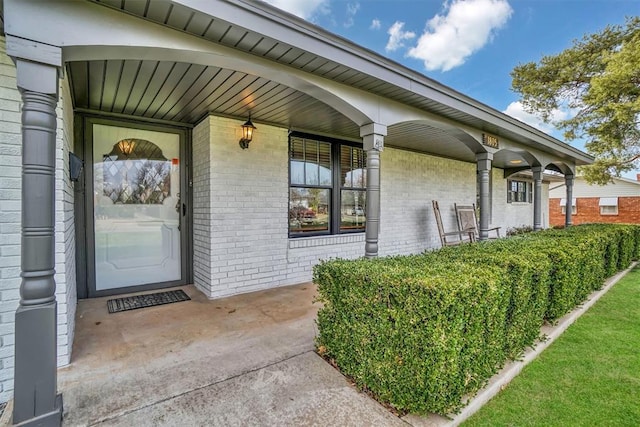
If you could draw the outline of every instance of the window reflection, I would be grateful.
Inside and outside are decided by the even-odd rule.
[[[342,190],[341,195],[341,222],[340,227],[341,231],[360,231],[364,230],[366,221],[365,211],[366,201],[366,191],[350,190]]]
[[[342,146],[341,148],[340,165],[342,176],[342,186],[349,188],[366,188],[366,154],[363,150],[354,147]]]
[[[291,233],[329,232],[330,220],[330,190],[326,189],[312,188],[290,188],[289,217],[289,227]]]

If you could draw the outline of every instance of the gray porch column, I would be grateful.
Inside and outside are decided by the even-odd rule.
[[[540,166],[536,166],[532,168],[534,183],[534,225],[534,230],[536,231],[542,229],[542,182],[543,168]]]
[[[489,175],[491,171],[493,155],[492,153],[476,153],[477,167],[477,177],[478,181],[480,205],[479,208],[480,212],[479,227],[479,240],[483,241],[488,239],[489,218],[490,208],[490,179]]]
[[[571,174],[565,174],[566,195],[565,216],[565,227],[569,227],[572,226],[572,208],[573,190],[574,176]]]
[[[22,97],[22,199],[21,282],[20,291],[21,299],[15,317],[15,363],[13,420],[15,424],[35,426],[60,426],[62,419],[62,398],[57,392],[57,304],[55,298],[56,285],[54,280],[55,168],[56,105],[58,98],[58,66],[32,60],[41,54],[39,43],[29,42],[25,45],[8,44],[8,53],[15,59],[17,70],[17,85]],[[57,58],[61,62],[60,49],[46,45],[47,59],[51,59],[49,54],[57,49]]]
[[[384,138],[387,132],[386,126],[375,123],[363,125],[360,129],[360,134],[363,139],[363,147],[367,155],[366,211],[365,253],[365,257],[372,258],[378,256],[378,242],[380,218],[380,153],[383,149],[384,143]]]

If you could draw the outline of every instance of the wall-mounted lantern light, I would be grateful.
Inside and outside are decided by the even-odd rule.
[[[243,149],[249,148],[249,144],[252,139],[254,131],[256,128],[251,121],[250,117],[242,126],[242,137],[239,142],[240,147]]]

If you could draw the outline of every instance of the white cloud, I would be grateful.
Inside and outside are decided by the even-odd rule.
[[[544,132],[550,134],[558,130],[551,124],[546,123],[539,117],[534,114],[525,111],[523,104],[519,101],[511,102],[503,112],[504,113]],[[570,117],[570,112],[563,110],[557,109],[552,111],[551,118],[550,116],[551,122],[555,122],[567,119]]]
[[[346,7],[346,19],[344,25],[345,28],[348,28],[354,25],[354,18],[360,8],[360,4],[357,2],[353,3],[348,3]]]
[[[311,19],[316,12],[319,12],[325,15],[329,13],[329,0],[263,0],[274,6],[305,19]]]
[[[445,2],[444,14],[435,16],[427,22],[425,31],[420,37],[416,46],[409,50],[408,56],[423,60],[426,69],[446,71],[463,64],[469,56],[480,49],[490,41],[497,30],[504,26],[514,11],[506,0],[452,0],[451,3]]]
[[[373,19],[369,28],[369,29],[373,30],[377,30],[381,28],[381,21],[378,19]]]
[[[417,35],[411,31],[403,31],[402,29],[405,23],[397,21],[388,29],[389,38],[388,42],[385,48],[386,51],[394,51],[403,46],[404,46],[404,40],[409,40],[415,37]]]

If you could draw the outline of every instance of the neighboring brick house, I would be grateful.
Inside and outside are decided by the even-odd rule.
[[[640,173],[635,181],[627,178],[613,178],[611,183],[603,186],[588,184],[582,177],[576,177],[573,189],[572,212],[572,221],[573,225],[588,223],[629,223],[640,224]],[[550,187],[549,196],[549,215],[551,226],[560,226],[565,223],[566,201],[564,184],[553,183]]]
[[[43,393],[51,366],[71,363],[76,303],[80,299],[194,284],[208,299],[311,281],[313,266],[323,259],[417,253],[440,246],[431,200],[438,200],[446,230],[457,228],[453,203],[480,205],[480,236],[486,238],[489,224],[506,228],[527,225],[539,229],[548,225],[548,182],[541,176],[546,169],[562,174],[570,184],[577,166],[591,163],[592,157],[532,127],[418,73],[265,3],[249,0],[128,2],[4,0],[0,6],[0,133],[0,402],[15,396],[21,407],[34,404],[33,394]],[[257,126],[251,143],[242,133],[252,120]],[[19,368],[19,347],[33,356]],[[71,181],[77,159],[84,162],[84,170]],[[31,388],[19,398],[15,383]],[[39,376],[37,385],[13,377],[29,377]],[[43,404],[44,412],[60,411]]]

